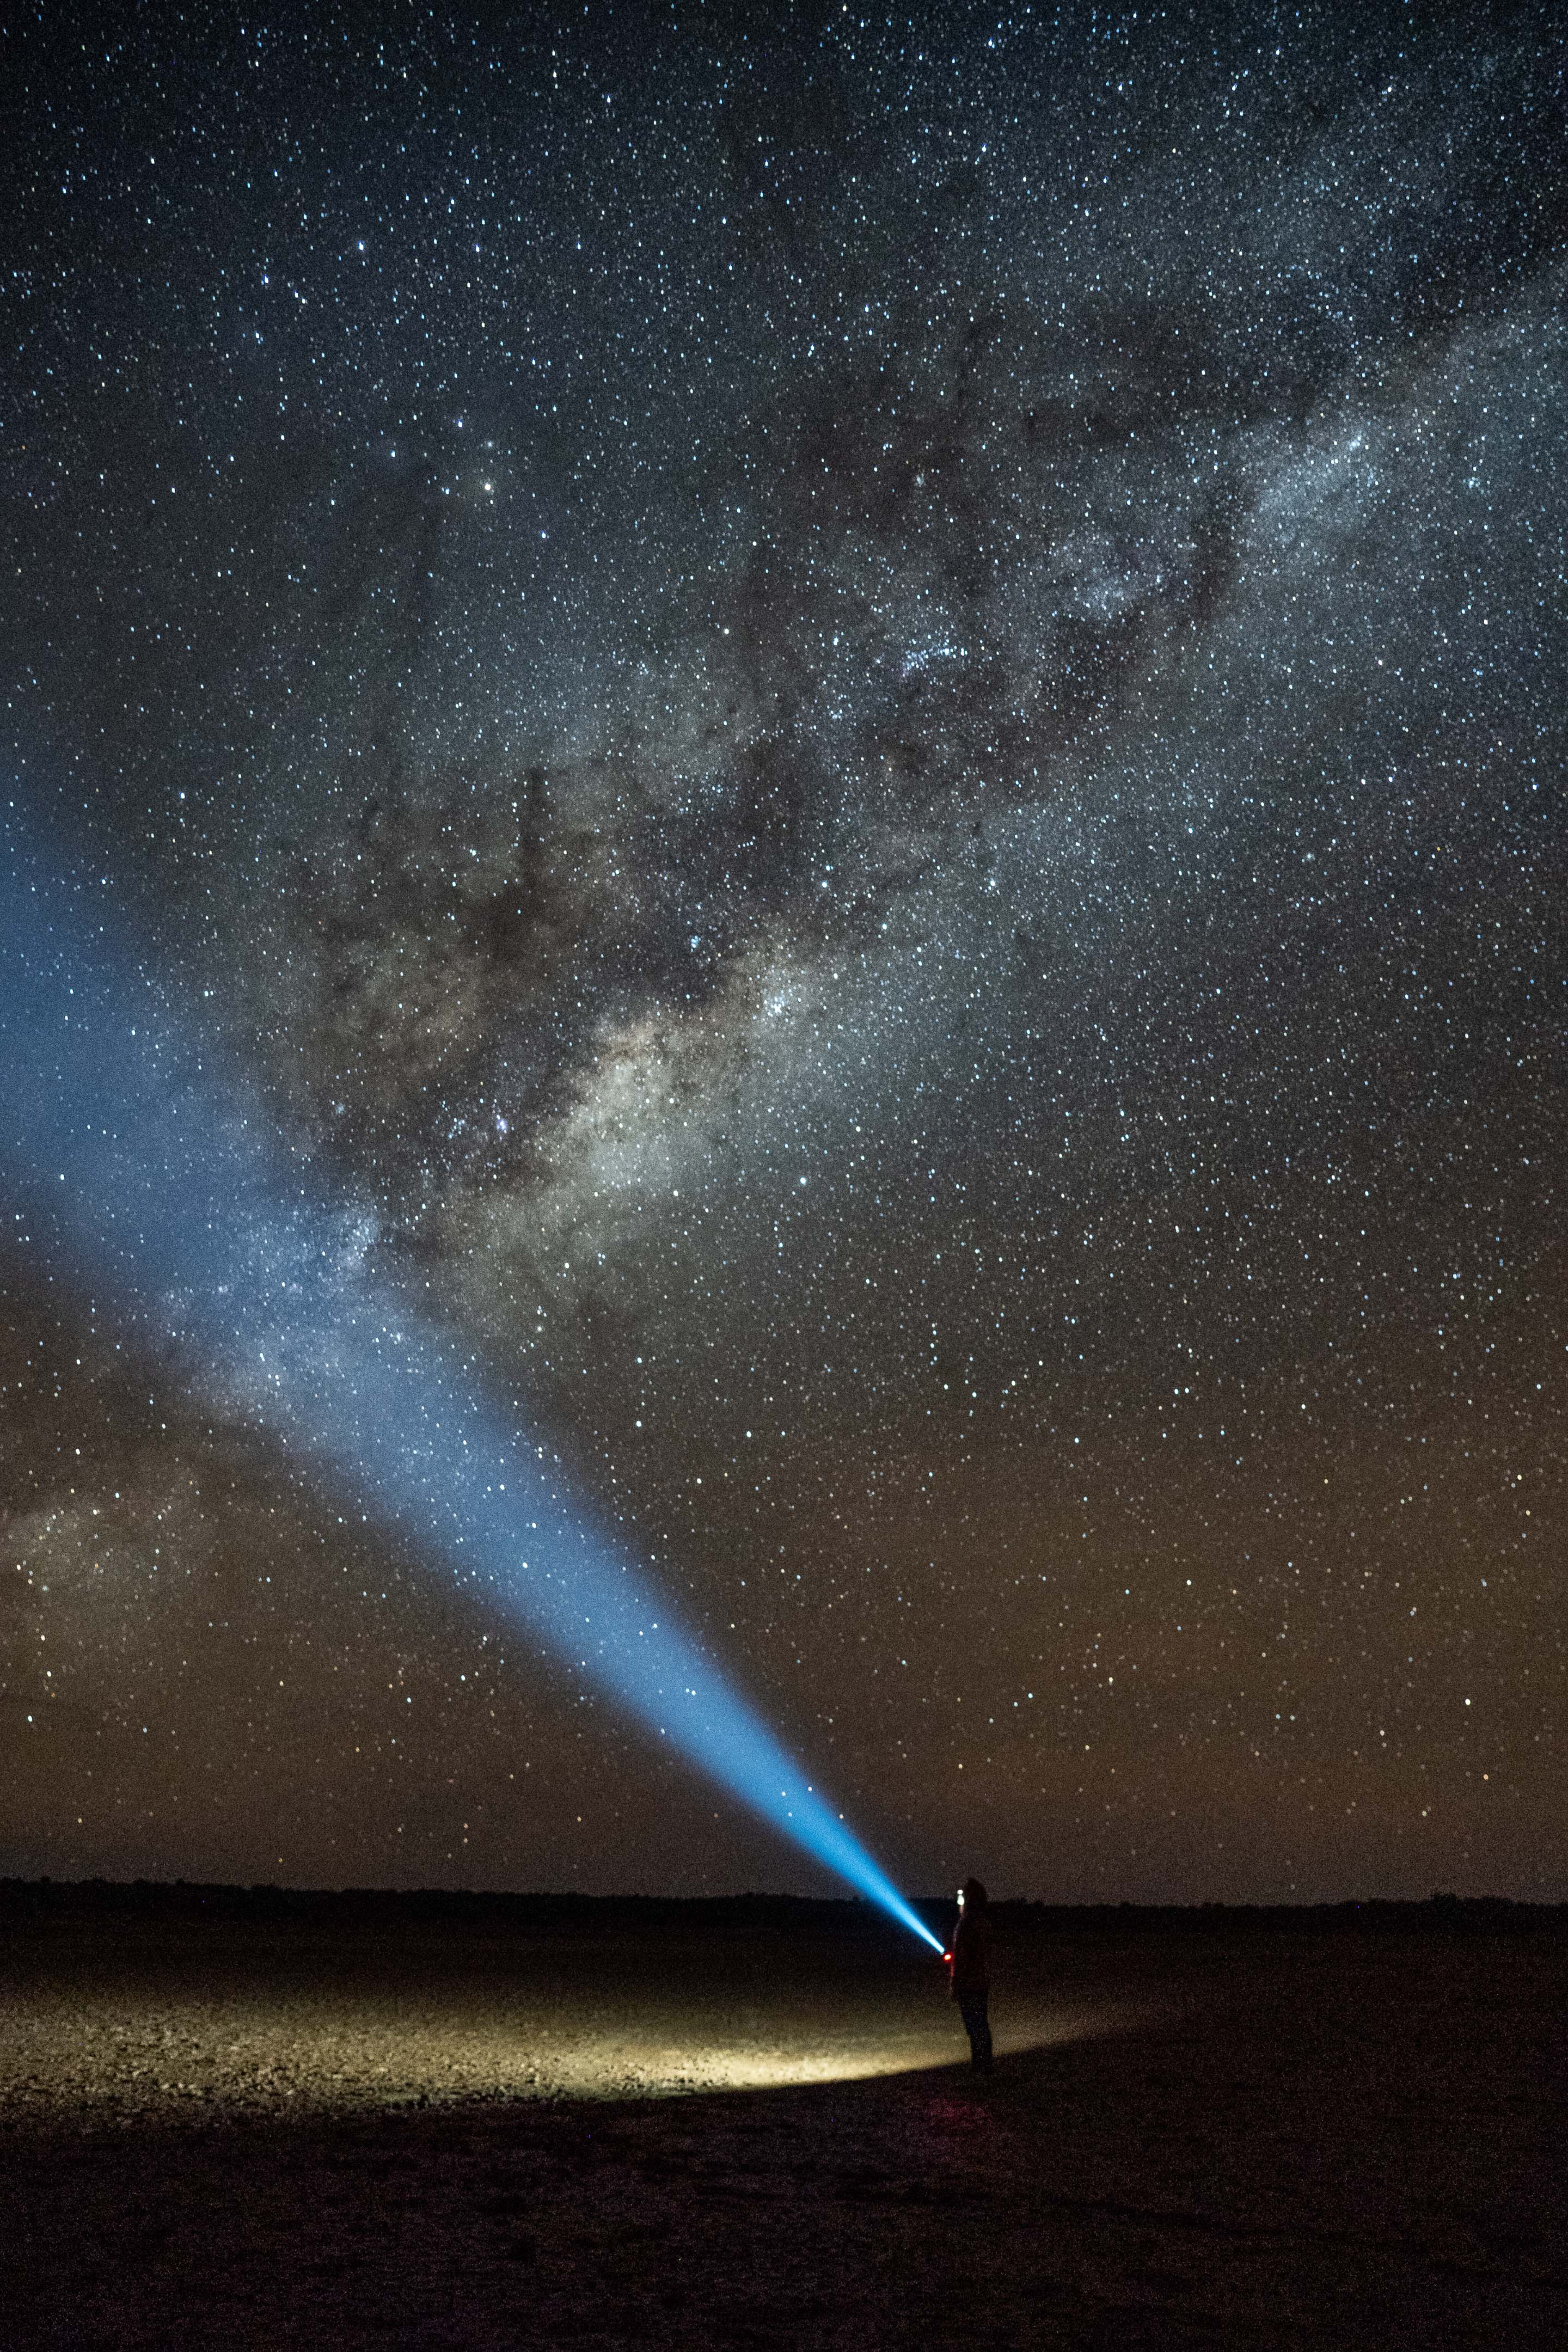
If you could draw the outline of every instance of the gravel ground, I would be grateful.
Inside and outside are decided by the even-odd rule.
[[[430,1929],[359,1934],[197,1924],[184,1935],[133,1920],[103,1938],[47,1927],[16,1968],[16,1995],[0,2002],[0,2099],[11,2122],[163,2126],[176,2118],[358,2114],[395,2102],[660,2095],[830,2082],[948,2063],[963,2045],[939,1965],[874,1937],[868,1945],[806,1934],[787,1952],[767,1937],[588,1931],[514,1938]],[[999,2045],[1011,2052],[1131,2021],[1137,2005],[1086,2015],[1083,2001],[1046,1996],[1026,1981],[1015,1987]]]
[[[808,1934],[378,1932],[68,1921],[20,1926],[7,1938],[0,2075],[0,2338],[7,2347],[547,2346],[900,2347],[941,2335],[993,2347],[1561,2347],[1568,2338],[1563,1945],[1560,1934],[1023,1936],[1000,1940],[999,2070],[987,2084],[953,2063],[956,2032],[933,1972],[913,1947]]]

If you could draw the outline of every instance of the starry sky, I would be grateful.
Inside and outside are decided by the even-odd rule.
[[[500,1383],[902,1884],[1072,1900],[1303,1900],[1449,1890],[1564,1899],[1565,863],[1568,120],[1552,10],[1357,9],[609,7],[562,10],[49,8],[10,24],[0,436],[6,828],[42,826],[144,958],[171,1015],[241,1066],[311,1181],[362,1217],[379,1278],[419,1291]],[[829,1884],[387,1529],[356,1523],[179,1361],[29,1253],[10,1216],[0,1238],[0,1871],[688,1893]]]

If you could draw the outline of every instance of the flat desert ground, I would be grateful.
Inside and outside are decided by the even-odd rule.
[[[572,1909],[458,1916],[99,1905],[21,1894],[0,1902],[0,2339],[6,2347],[1549,2347],[1568,2346],[1568,1940],[1562,1915],[1419,1906],[1395,1918],[1072,1916],[1005,1921],[997,1937],[996,2074],[973,2081],[938,1964],[911,1939],[844,1906]]]

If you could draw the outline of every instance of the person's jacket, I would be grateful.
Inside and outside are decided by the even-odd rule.
[[[952,1990],[955,1998],[982,1995],[990,1991],[992,1929],[991,1922],[984,1913],[965,1912],[960,1918],[952,1942]]]

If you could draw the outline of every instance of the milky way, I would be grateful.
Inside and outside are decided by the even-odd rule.
[[[309,1181],[353,1219],[376,1278],[419,1299],[511,1393],[908,1885],[963,1875],[1057,1899],[1566,1891],[1563,1754],[1564,924],[1565,115],[1552,14],[1300,13],[929,15],[594,8],[578,23],[314,16],[309,27],[58,13],[7,44],[26,127],[10,154],[3,441],[8,798],[145,956],[172,1015],[247,1074]],[[393,1538],[345,1521],[157,1332],[132,1331],[15,1228],[5,1256],[0,1867],[33,1872],[675,1889],[818,1882]]]

